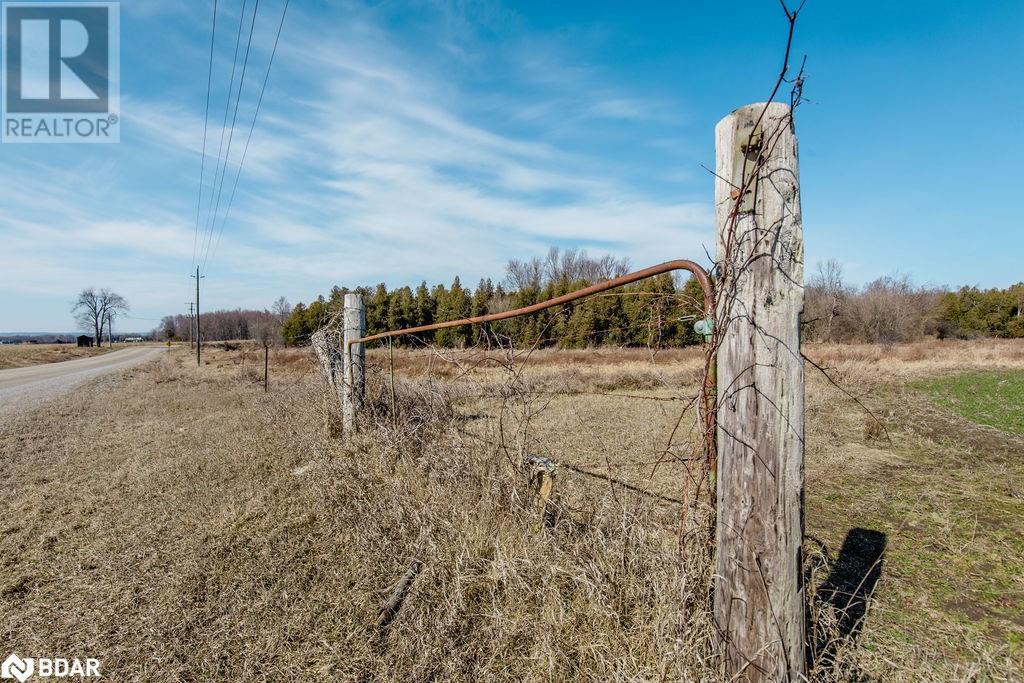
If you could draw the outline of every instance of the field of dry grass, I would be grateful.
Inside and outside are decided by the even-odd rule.
[[[670,456],[687,451],[694,436],[687,416],[669,439],[700,378],[700,350],[539,352],[510,370],[498,354],[395,352],[394,403],[387,352],[369,353],[369,403],[360,434],[348,443],[326,436],[330,404],[306,350],[272,352],[271,392],[262,393],[262,352],[234,345],[210,350],[200,371],[184,349],[0,425],[0,642],[19,653],[102,658],[104,676],[112,680],[716,680],[707,610],[710,562],[698,544],[678,542],[681,466]],[[1024,657],[1024,543],[1018,529],[1024,509],[1024,438],[975,422],[933,398],[933,382],[981,371],[1015,381],[1024,374],[1024,344],[1009,342],[932,342],[895,347],[811,346],[804,351],[834,380],[807,366],[807,545],[819,680],[1016,680]],[[558,507],[544,512],[535,506],[519,463],[525,454],[558,461]],[[377,627],[379,609],[415,557],[423,563],[405,601],[386,627]]]
[[[120,344],[115,344],[113,349],[105,347],[78,347],[73,344],[1,344],[0,349],[0,370],[5,369],[59,362],[103,354],[118,348],[125,348]]]

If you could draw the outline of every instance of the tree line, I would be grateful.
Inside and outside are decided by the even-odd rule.
[[[1024,337],[1024,283],[987,290],[966,286],[953,290],[943,287],[917,286],[906,276],[885,276],[859,287],[846,282],[840,264],[833,259],[820,264],[806,283],[803,337],[812,341],[896,343],[928,338]],[[388,289],[385,284],[350,289],[337,287],[307,305],[298,304],[283,325],[282,336],[287,345],[307,344],[309,336],[340,313],[345,294],[352,290],[364,296],[368,334],[509,310],[543,301],[629,272],[629,261],[610,257],[590,258],[585,251],[551,249],[546,258],[509,261],[502,284],[483,279],[471,290],[456,277],[452,283]],[[506,340],[516,344],[581,348],[598,345],[639,346],[649,345],[680,346],[700,342],[692,324],[702,317],[702,293],[695,279],[684,280],[665,274],[588,299],[563,310],[555,309],[496,323],[451,328],[417,336],[418,341],[450,348]],[[396,344],[412,342],[398,338]]]
[[[269,310],[238,309],[232,310],[219,310],[201,313],[199,317],[199,325],[202,341],[218,341],[244,339],[259,339],[264,340],[279,339],[282,326],[291,314],[292,309],[286,298],[280,297]],[[185,341],[195,338],[195,317],[187,314],[163,316],[158,327],[153,333],[154,338],[162,340]]]
[[[984,290],[973,286],[965,286],[955,290],[942,287],[916,286],[907,276],[886,276],[858,288],[846,282],[840,265],[834,259],[818,265],[816,272],[808,279],[805,289],[804,338],[817,341],[892,343],[912,341],[926,337],[967,339],[983,337],[1024,338],[1024,281],[1003,289],[996,288]]]
[[[458,276],[451,283],[389,289],[386,284],[350,289],[336,286],[307,305],[297,303],[281,330],[284,343],[291,345],[307,344],[311,334],[340,315],[346,293],[354,292],[363,296],[368,334],[502,312],[541,302],[629,272],[629,260],[610,257],[592,258],[584,251],[551,249],[546,258],[508,262],[504,283],[482,278],[474,289],[464,286]],[[511,343],[517,346],[556,346],[560,348],[582,348],[599,345],[656,346],[678,346],[696,343],[701,339],[693,330],[693,321],[702,316],[703,296],[698,283],[665,274],[561,307],[492,323],[454,327],[416,335],[415,339],[399,337],[393,342],[398,345],[426,343],[446,347]]]
[[[629,260],[610,257],[592,258],[583,250],[552,248],[545,258],[509,261],[502,282],[484,278],[474,288],[466,287],[457,276],[450,284],[421,282],[417,287],[336,287],[308,304],[291,305],[282,297],[268,310],[213,311],[201,315],[202,340],[275,338],[290,346],[308,345],[311,334],[340,317],[345,293],[358,292],[364,299],[368,334],[506,311],[534,304],[629,272]],[[895,343],[928,338],[1024,337],[1024,283],[988,290],[967,286],[954,290],[943,287],[916,286],[907,276],[887,276],[858,287],[845,281],[841,266],[833,260],[820,264],[806,282],[802,338],[813,341]],[[692,325],[703,316],[703,294],[696,280],[665,274],[567,305],[495,323],[463,326],[394,339],[395,345],[428,344],[449,347],[510,343],[520,347],[585,348],[591,346],[682,346],[701,342]],[[155,334],[161,339],[188,340],[193,322],[188,315],[166,316]]]

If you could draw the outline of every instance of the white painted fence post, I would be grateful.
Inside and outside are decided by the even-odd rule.
[[[715,617],[727,679],[743,681],[806,681],[806,634],[802,562],[804,466],[804,365],[800,350],[800,319],[803,307],[803,242],[796,140],[788,105],[776,103],[746,105],[723,119],[716,127],[716,214],[719,273],[716,321],[720,343],[717,354],[718,427],[717,554]]]
[[[365,308],[360,294],[345,294],[343,314],[343,373],[344,389],[342,401],[343,432],[350,435],[355,432],[357,415],[363,404],[365,393],[365,349],[363,343],[353,341],[366,335]]]

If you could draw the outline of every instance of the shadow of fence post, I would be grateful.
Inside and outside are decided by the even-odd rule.
[[[817,667],[830,668],[841,648],[854,645],[862,630],[869,606],[882,573],[888,537],[882,532],[855,527],[849,531],[835,560],[831,561],[829,573],[816,591],[816,610],[828,609],[836,617],[835,625],[829,624],[828,630],[820,624],[813,635],[811,657]]]

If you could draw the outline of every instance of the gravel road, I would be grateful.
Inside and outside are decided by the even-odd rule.
[[[126,369],[155,358],[167,350],[162,347],[149,346],[121,350],[93,357],[12,369],[0,370],[0,419],[60,395],[87,380],[107,373]]]

